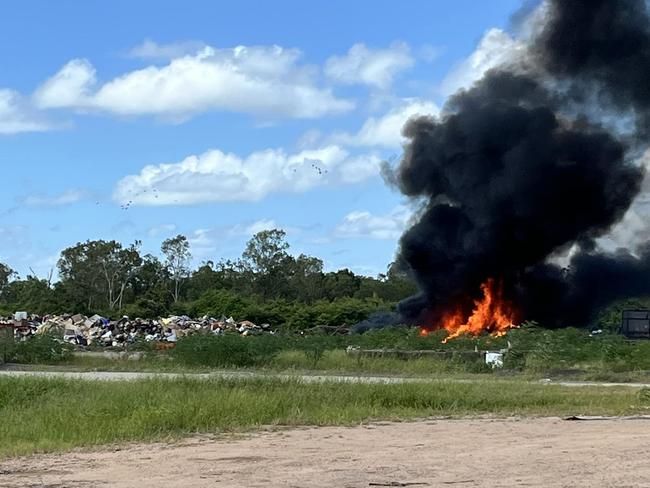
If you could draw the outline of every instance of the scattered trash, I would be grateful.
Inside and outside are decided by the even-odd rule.
[[[12,319],[0,319],[0,326],[11,326],[14,331],[14,339],[18,341],[26,341],[32,336],[42,334],[52,334],[59,335],[62,341],[79,346],[121,347],[141,341],[157,343],[156,349],[167,349],[173,347],[180,338],[196,333],[211,333],[218,335],[228,332],[238,333],[243,336],[257,335],[265,333],[273,334],[274,332],[269,324],[258,325],[249,321],[237,322],[233,317],[216,319],[206,316],[199,319],[192,319],[187,316],[175,316],[157,319],[157,320],[123,317],[118,320],[111,320],[98,315],[89,317],[79,314],[41,317],[23,312],[17,312]]]
[[[28,318],[28,313],[26,312],[16,312],[14,316],[14,320],[17,321],[27,320]]]
[[[487,351],[485,354],[485,364],[494,368],[502,368],[504,365],[504,352],[493,352]]]
[[[625,420],[650,420],[650,416],[646,415],[639,415],[637,416],[572,416],[564,418],[565,421],[610,421],[614,420],[618,421]]]
[[[385,483],[369,483],[369,486],[374,487],[400,487],[421,486],[425,486],[429,483],[415,482],[398,482],[392,481]]]

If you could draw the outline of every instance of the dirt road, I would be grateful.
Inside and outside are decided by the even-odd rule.
[[[120,449],[44,456],[0,462],[0,486],[8,488],[28,487],[71,488],[109,487],[122,488],[286,487],[305,488],[357,488],[373,486],[472,487],[650,487],[650,469],[646,454],[650,451],[650,420],[607,420],[576,422],[548,419],[485,420],[435,420],[406,423],[383,423],[351,428],[330,427],[267,432],[244,436],[221,438],[196,437],[177,444],[136,445]]]

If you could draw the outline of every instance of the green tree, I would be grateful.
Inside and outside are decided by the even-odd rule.
[[[0,263],[0,293],[2,293],[10,282],[12,278],[16,276],[16,272],[7,265],[3,263]]]
[[[322,297],[323,267],[323,262],[321,259],[303,254],[301,254],[293,261],[293,268],[290,282],[292,291],[293,298],[309,303]]]
[[[29,276],[23,280],[15,280],[9,283],[4,289],[2,295],[2,301],[4,305],[12,310],[23,310],[43,315],[53,313],[57,313],[61,311],[61,305],[57,299],[63,293],[58,293],[52,288],[47,280],[37,278],[33,276]]]
[[[234,288],[232,280],[227,280],[224,274],[219,269],[215,269],[215,264],[211,261],[206,261],[199,266],[191,275],[186,286],[186,295],[189,300],[196,300],[208,291],[225,288],[230,289]]]
[[[166,259],[165,264],[168,271],[171,277],[172,283],[172,296],[175,304],[180,298],[181,289],[183,282],[190,276],[190,264],[192,257],[190,250],[190,245],[188,239],[182,235],[177,236],[166,240],[162,243],[161,250]]]
[[[282,295],[286,291],[293,259],[288,253],[289,245],[285,240],[286,234],[284,230],[274,229],[259,232],[249,240],[243,253],[242,260],[244,271],[250,273],[255,287],[255,291],[265,298]]]
[[[150,254],[143,256],[142,263],[133,277],[131,281],[131,285],[127,291],[131,290],[131,296],[125,298],[125,303],[134,302],[143,304],[143,301],[148,301],[147,308],[154,308],[163,310],[167,309],[172,299],[169,290],[169,286],[170,276],[164,264],[156,257]]]
[[[335,272],[327,273],[324,277],[323,282],[324,296],[330,300],[343,297],[353,297],[360,288],[361,284],[361,278],[348,269],[342,269]]]
[[[121,309],[126,289],[142,263],[142,259],[139,253],[140,242],[138,241],[126,248],[116,241],[108,241],[98,240],[85,242],[64,250],[58,263],[59,271],[61,278],[76,297],[84,296],[89,311],[97,303],[104,303],[110,310]]]

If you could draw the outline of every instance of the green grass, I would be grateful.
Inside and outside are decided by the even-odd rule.
[[[139,360],[111,359],[99,357],[76,357],[50,364],[39,364],[23,365],[22,369],[35,370],[66,371],[150,372],[155,373],[202,373],[232,370],[290,374],[330,374],[383,375],[409,377],[502,379],[507,378],[534,379],[550,378],[554,380],[609,382],[650,382],[650,372],[644,370],[614,371],[605,363],[583,363],[565,364],[555,367],[524,369],[492,369],[484,364],[480,358],[446,358],[426,357],[406,360],[393,357],[357,357],[342,350],[325,351],[317,360],[311,354],[298,350],[279,351],[264,364],[257,366],[209,366],[198,364],[190,364],[165,355],[150,355]]]
[[[478,356],[473,362],[463,359],[443,359],[430,357],[405,360],[392,357],[359,357],[347,354],[344,350],[325,350],[319,358],[300,350],[287,350],[278,352],[264,364],[255,367],[249,366],[218,365],[206,366],[199,363],[191,364],[163,355],[145,357],[139,360],[111,359],[96,357],[73,357],[68,360],[51,365],[47,369],[60,370],[93,371],[137,371],[195,373],[232,369],[292,373],[316,372],[321,373],[380,374],[406,376],[457,375],[464,373],[470,375],[478,373],[485,374],[491,373],[492,369],[486,366]],[[36,369],[44,369],[39,365],[32,365]]]
[[[474,374],[488,374],[494,371],[477,356],[472,360],[456,358],[445,359],[433,357],[414,358],[406,360],[388,356],[384,357],[365,357],[350,355],[341,350],[326,351],[316,360],[309,354],[302,351],[284,351],[277,353],[269,364],[271,369],[286,372],[294,371],[299,372],[314,371],[338,373],[374,374],[408,376],[470,376]]]
[[[270,379],[248,380],[147,380],[132,382],[95,382],[30,378],[0,378],[0,457],[23,455],[122,442],[172,439],[193,433],[216,433],[254,430],[264,426],[327,425],[352,425],[371,420],[400,420],[436,416],[461,416],[483,414],[495,416],[528,415],[608,414],[615,415],[643,412],[650,404],[649,396],[631,388],[570,388],[511,381],[485,381],[457,383],[443,381],[411,384],[347,384],[335,383],[307,384],[296,381]]]

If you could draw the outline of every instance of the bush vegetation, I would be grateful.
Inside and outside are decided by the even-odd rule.
[[[62,362],[71,358],[73,349],[73,346],[62,342],[60,338],[47,334],[37,335],[28,341],[22,342],[15,342],[4,337],[0,338],[0,363],[7,362],[26,364],[51,363]]]
[[[511,331],[506,337],[461,338],[442,345],[443,331],[421,337],[418,330],[398,327],[374,331],[361,335],[346,335],[340,336],[283,334],[246,337],[235,335],[216,336],[196,335],[181,340],[172,354],[178,364],[214,367],[257,367],[282,365],[292,368],[290,358],[296,359],[295,368],[348,369],[367,370],[370,362],[367,358],[361,361],[353,355],[345,359],[337,355],[339,366],[323,360],[326,352],[343,351],[350,346],[366,349],[424,350],[441,351],[441,357],[422,356],[419,361],[433,365],[428,371],[490,372],[491,368],[485,368],[479,354],[470,354],[475,350],[506,350],[504,371],[540,374],[574,370],[585,372],[609,371],[614,373],[625,372],[650,372],[650,341],[629,341],[617,334],[590,335],[586,330],[571,328],[556,330],[548,330],[530,324]],[[398,373],[411,367],[403,366],[408,360],[393,360],[389,362]],[[385,372],[390,372],[389,363],[385,361]]]
[[[581,329],[548,330],[530,324],[511,331],[506,337],[460,338],[443,345],[444,332],[436,332],[422,338],[417,329],[398,327],[372,331],[365,334],[341,335],[307,334],[292,332],[244,337],[234,333],[217,336],[209,334],[198,334],[181,339],[174,350],[163,353],[151,353],[140,361],[110,361],[98,359],[75,358],[64,363],[75,369],[173,371],[208,371],[214,369],[249,368],[273,371],[298,372],[317,371],[337,373],[388,374],[431,376],[470,375],[522,375],[528,377],[564,377],[605,381],[647,381],[650,376],[650,341],[628,341],[617,334],[592,335]],[[506,350],[504,368],[494,369],[486,365],[480,351]],[[384,350],[378,354],[347,351],[348,348],[367,350]],[[421,353],[417,351],[435,351],[435,354]]]

